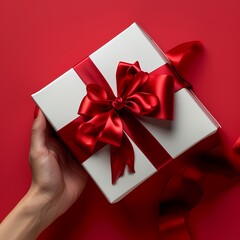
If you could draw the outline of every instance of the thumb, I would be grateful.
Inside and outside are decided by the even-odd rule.
[[[47,125],[46,119],[43,114],[41,110],[37,110],[37,109],[39,108],[37,106],[35,110],[35,119],[32,126],[31,135],[31,151],[35,152],[36,151],[38,152],[42,150],[45,146],[46,131]],[[37,111],[38,111],[38,114],[36,114]]]

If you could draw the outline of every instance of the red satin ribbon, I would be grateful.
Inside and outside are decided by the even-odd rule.
[[[118,66],[116,74],[117,86],[117,98],[109,87],[101,87],[102,80],[102,76],[95,66],[89,58],[84,61],[84,65],[87,64],[87,68],[82,66],[76,70],[81,77],[87,81],[87,94],[82,101],[78,113],[89,120],[80,124],[77,130],[76,135],[78,143],[88,154],[93,154],[96,144],[99,142],[111,145],[111,154],[112,182],[115,183],[118,178],[123,175],[125,167],[128,166],[129,172],[134,173],[134,152],[131,144],[124,132],[133,136],[131,129],[139,123],[129,115],[140,116],[147,116],[162,119],[172,120],[173,116],[173,109],[174,83],[173,79],[170,75],[151,73],[149,74],[141,70],[138,62],[131,64],[120,62]],[[96,71],[94,79],[101,79],[98,84],[90,83],[87,79],[89,78],[86,69],[92,69],[91,74]],[[165,150],[161,147],[156,148],[161,148],[162,155],[167,155],[167,159],[171,158],[168,154],[164,154]],[[146,136],[146,138],[153,142],[152,137]],[[126,120],[131,128],[124,124]],[[127,120],[131,117],[131,123]],[[140,125],[138,130],[143,129]],[[137,140],[140,136],[133,138]],[[150,133],[145,134],[150,136]],[[136,140],[139,144],[141,142]],[[144,136],[141,134],[141,138]]]
[[[190,191],[192,196],[199,198],[202,196],[202,190],[195,186],[194,190],[195,194],[192,194],[192,189],[185,190],[186,186],[182,187],[185,181],[182,173],[178,171],[173,174],[166,185],[162,194],[165,195],[162,199],[160,210],[159,227],[160,235],[161,239],[170,240],[191,240],[188,230],[186,226],[186,217],[190,208],[194,204],[185,204],[185,199],[194,199],[188,196]],[[196,41],[191,42],[183,43],[170,50],[166,54],[167,58],[169,59],[174,69],[177,74],[182,74],[188,66],[187,62],[189,61],[196,52],[196,49],[200,46],[200,42]],[[197,171],[192,171],[191,176],[191,182],[197,182],[202,174]],[[182,80],[179,87],[184,83],[186,87],[191,88],[191,85],[183,79],[182,75],[180,78]],[[169,199],[168,200],[168,195],[177,195]],[[187,192],[179,193],[179,188]],[[180,169],[178,166],[176,169]]]
[[[98,141],[118,147],[121,145],[123,134],[123,126],[121,118],[121,114],[124,109],[136,116],[150,116],[155,118],[172,119],[173,115],[173,80],[170,76],[162,75],[149,74],[140,70],[138,62],[131,64],[120,62],[117,69],[117,96],[116,98],[112,92],[104,89],[101,85],[95,84],[87,84],[87,94],[82,101],[78,113],[83,116],[90,118],[90,120],[80,125],[77,137],[78,141],[88,152],[92,153]],[[121,150],[124,151],[124,146]]]
[[[107,82],[97,68],[88,57],[84,61],[77,65],[74,69],[78,74],[87,86],[87,94],[83,100],[79,109],[80,117],[59,131],[60,135],[80,161],[84,161],[92,154],[104,145],[111,144],[111,156],[112,178],[113,184],[122,175],[127,165],[130,172],[134,172],[134,155],[132,147],[124,132],[133,137],[136,144],[154,165],[158,169],[172,159],[169,155],[156,140],[132,115],[137,116],[147,116],[162,119],[173,119],[173,92],[178,90],[183,87],[190,87],[167,63],[149,74],[142,71],[138,63],[132,64],[120,63],[118,67],[116,76],[117,80],[117,96],[115,97]],[[191,42],[191,44],[181,45],[173,50],[179,56],[174,58],[174,67],[177,71],[184,56],[189,54],[189,49],[197,42]],[[156,142],[156,149],[150,152],[142,141],[153,143]],[[137,132],[141,132],[141,136],[133,132],[134,126],[140,126]],[[76,137],[78,144],[72,140],[73,137],[71,131],[77,132]],[[156,156],[163,156],[163,158],[156,161]],[[169,54],[171,59],[175,54]],[[77,145],[82,147],[78,149]],[[132,121],[128,121],[131,117]],[[82,154],[80,158],[78,154]]]
[[[169,50],[166,54],[167,57],[170,61],[172,65],[176,70],[178,74],[183,75],[183,71],[184,73],[189,67],[187,63],[193,58],[196,53],[200,48],[201,47],[201,43],[198,41],[189,41],[191,42],[186,42],[179,45]],[[188,82],[184,82],[187,86],[191,86]]]
[[[169,240],[189,240],[193,239],[189,226],[188,218],[191,210],[204,198],[213,198],[218,192],[220,187],[227,185],[228,180],[225,176],[231,177],[237,174],[230,166],[226,166],[226,160],[223,162],[224,154],[220,152],[219,156],[207,155],[202,156],[198,159],[189,159],[185,158],[180,161],[174,163],[168,173],[170,172],[169,177],[162,193],[162,197],[160,207],[159,227],[160,235],[160,239]],[[196,51],[200,46],[200,42],[191,42],[182,44],[171,50],[166,54],[178,72],[182,74],[188,66],[189,59],[191,59],[196,52]],[[234,150],[238,152],[240,148],[240,137],[234,146]],[[212,164],[217,161],[217,165]],[[223,175],[225,171],[226,176]]]

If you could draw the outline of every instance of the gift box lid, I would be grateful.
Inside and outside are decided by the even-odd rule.
[[[174,121],[159,120],[147,118],[141,118],[141,122],[162,145],[172,158],[176,158],[194,145],[216,132],[219,127],[217,122],[192,92],[186,89],[181,89],[175,93],[174,108]],[[93,53],[89,57],[99,70],[107,81],[114,92],[116,91],[116,71],[119,61],[133,63],[138,61],[143,71],[150,72],[163,65],[169,62],[163,52],[140,26],[135,23]],[[61,129],[79,116],[77,112],[81,101],[86,94],[86,87],[82,80],[73,68],[33,95],[32,96],[56,131]],[[135,167],[136,173],[131,174],[126,170],[124,176],[119,179],[114,186],[111,182],[111,172],[108,145],[90,157],[83,165],[101,189],[110,202],[115,202],[119,200],[145,180],[157,171],[157,170],[130,138],[134,149],[135,159]]]

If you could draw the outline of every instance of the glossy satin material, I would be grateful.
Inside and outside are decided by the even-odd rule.
[[[159,228],[160,234],[160,238],[166,240],[191,240],[195,238],[190,230],[189,225],[190,212],[195,208],[198,209],[198,204],[202,202],[202,206],[205,199],[213,199],[217,197],[222,186],[227,185],[233,180],[233,182],[237,180],[238,172],[230,166],[226,164],[228,160],[232,161],[236,168],[239,169],[239,162],[240,158],[236,156],[238,153],[240,157],[240,137],[233,146],[233,152],[228,152],[229,160],[224,159],[224,153],[220,151],[220,157],[208,154],[200,156],[197,160],[195,155],[194,159],[188,158],[182,159],[182,163],[178,166],[178,163],[172,165],[171,168],[172,176],[169,176],[166,184],[162,192],[162,197],[160,205]],[[167,55],[179,73],[182,73],[183,69],[186,68],[186,62],[190,61],[184,57],[191,57],[196,49],[200,47],[200,42],[192,42],[190,43],[185,43],[169,51]],[[218,159],[218,167],[214,166],[213,159]],[[232,156],[232,160],[230,160],[230,156]]]
[[[161,119],[173,120],[173,100],[174,92],[184,87],[191,87],[179,74],[178,71],[184,60],[194,52],[194,47],[198,42],[191,42],[182,44],[167,53],[174,64],[174,67],[167,64],[162,66],[150,73],[143,72],[140,67],[138,61],[133,64],[120,62],[116,70],[117,96],[114,95],[106,80],[90,58],[87,58],[79,64],[74,67],[74,69],[86,85],[87,94],[82,101],[79,108],[79,115],[83,117],[74,121],[59,131],[59,134],[77,157],[82,151],[84,153],[79,161],[84,161],[98,149],[105,144],[111,144],[111,149],[110,153],[111,159],[112,179],[112,183],[115,183],[119,177],[123,175],[125,167],[128,166],[129,172],[134,173],[134,154],[132,146],[125,133],[130,137],[157,169],[159,169],[168,163],[172,159],[166,151],[135,117],[146,116]],[[72,139],[72,123],[74,125],[75,143]],[[155,156],[161,156],[157,161]],[[149,147],[145,142],[151,143]],[[79,127],[75,124],[79,121]],[[78,144],[81,150],[78,150]]]
[[[197,198],[202,195],[201,189],[194,183],[194,179],[196,181],[201,177],[201,173],[195,169],[191,171],[191,177],[189,186],[188,182],[184,187],[184,178],[182,175],[182,173],[177,171],[173,177],[170,177],[168,184],[165,187],[163,193],[165,195],[166,199],[163,198],[160,208],[161,216],[159,219],[159,229],[162,239],[167,240],[191,240],[188,232],[186,226],[185,217],[190,207],[193,203],[186,204],[181,198],[184,196],[188,199],[192,199],[190,195],[194,196],[192,202],[196,201],[195,197]],[[191,85],[186,81],[185,81],[181,75],[184,68],[188,67],[185,61],[189,60],[195,52],[195,48],[199,47],[200,43],[196,41],[191,42],[183,43],[174,48],[169,50],[166,55],[171,62],[174,69],[181,79],[184,83],[185,87],[191,88]],[[184,193],[176,194],[173,199],[167,195],[172,195],[175,189],[180,189],[188,188]],[[190,184],[193,183],[193,186]],[[194,191],[194,193],[191,192]]]
[[[88,150],[92,151],[97,141],[104,142],[115,146],[119,146],[122,138],[123,127],[121,121],[121,114],[122,110],[126,110],[136,116],[149,116],[157,118],[172,120],[173,116],[173,80],[170,76],[164,75],[149,74],[141,71],[139,64],[137,62],[134,64],[120,63],[118,67],[116,76],[117,82],[117,97],[113,95],[112,91],[105,90],[101,85],[95,84],[87,84],[87,94],[81,103],[78,113],[83,116],[91,118],[87,123],[81,125],[79,130],[81,131],[82,143]],[[92,132],[92,137],[89,136],[88,132]]]
[[[101,87],[102,80],[98,81],[101,77],[98,78],[99,73],[98,69],[94,75],[96,68],[89,58],[84,64],[88,62],[87,70],[95,76],[91,75],[91,79],[95,79],[96,83],[91,83],[87,84],[87,94],[82,101],[78,113],[82,116],[89,120],[80,124],[76,136],[77,142],[87,153],[92,154],[97,143],[99,142],[111,145],[111,156],[112,182],[115,183],[118,178],[123,175],[125,167],[128,166],[129,172],[134,173],[134,152],[130,142],[124,132],[124,131],[131,135],[131,128],[124,128],[123,119],[129,119],[130,115],[139,116],[147,116],[162,119],[172,120],[173,115],[174,80],[172,76],[163,74],[149,74],[141,70],[138,62],[132,64],[120,62],[116,71],[117,91],[117,97],[113,93],[109,88]],[[139,125],[133,117],[129,125],[132,126]],[[147,136],[145,138],[141,135],[139,137],[151,140]],[[85,82],[90,77],[85,75]],[[160,145],[161,151],[165,152]],[[150,133],[145,134],[150,136]],[[139,130],[143,128],[142,125]],[[84,70],[84,75],[86,70]]]
[[[201,49],[201,43],[198,41],[189,41],[191,42],[186,42],[179,45],[169,50],[166,54],[167,57],[170,61],[172,65],[176,70],[177,74],[183,75],[181,74],[186,71],[189,67],[188,64],[194,56],[199,49]],[[186,87],[190,88],[191,86],[189,83],[182,78]]]

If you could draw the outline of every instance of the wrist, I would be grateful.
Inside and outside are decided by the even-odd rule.
[[[45,213],[47,210],[48,206],[47,202],[42,199],[38,197],[38,193],[31,190],[28,192],[16,206],[3,221],[0,225],[0,239],[17,240],[26,240],[24,239],[32,240],[36,239],[41,232],[52,222],[46,220]]]
[[[47,194],[43,194],[42,192],[37,189],[33,188],[32,186],[22,200],[23,204],[23,211],[27,217],[31,218],[33,222],[35,230],[39,235],[41,231],[42,231],[56,219],[55,214],[54,216],[54,211],[52,211],[54,203],[53,199],[48,196]]]

